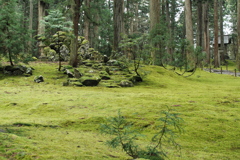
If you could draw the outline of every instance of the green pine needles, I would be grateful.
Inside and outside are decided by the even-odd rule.
[[[155,135],[151,139],[148,145],[144,145],[144,148],[138,144],[138,139],[142,137],[147,137],[141,134],[137,130],[133,129],[133,124],[127,121],[125,117],[121,115],[120,110],[117,117],[108,118],[105,124],[101,124],[100,129],[102,133],[112,135],[112,140],[107,141],[107,145],[114,148],[121,147],[125,153],[135,159],[138,158],[144,158],[152,160],[162,160],[167,157],[167,153],[165,149],[169,145],[173,146],[180,151],[180,146],[175,140],[178,133],[182,133],[183,129],[181,128],[182,120],[177,113],[173,113],[173,110],[169,109],[161,112],[163,116],[158,119],[157,120],[156,124],[158,124],[156,127],[156,131]]]

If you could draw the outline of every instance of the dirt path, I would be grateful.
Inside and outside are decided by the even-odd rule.
[[[224,74],[235,76],[235,72],[233,71],[226,70],[222,70],[222,73],[221,72],[221,70],[213,69],[211,69],[211,73],[221,74]],[[240,76],[240,72],[237,72],[236,75],[238,78]],[[210,69],[206,68],[208,69],[204,69],[205,71],[210,72]]]

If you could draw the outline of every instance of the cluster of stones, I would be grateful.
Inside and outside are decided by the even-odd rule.
[[[88,60],[83,61],[81,65],[77,68],[73,68],[70,66],[64,66],[64,73],[68,75],[68,80],[62,84],[65,86],[72,85],[81,87],[82,86],[102,86],[111,88],[122,87],[133,87],[134,83],[142,81],[141,77],[138,76],[130,72],[127,66],[123,63],[117,60],[108,60],[107,62],[101,61],[92,60],[88,59]]]
[[[68,33],[64,32],[61,32],[60,30],[59,35],[59,41],[58,38],[57,33],[51,37],[53,38],[50,39],[51,43],[49,45],[45,46],[43,50],[44,54],[41,58],[46,59],[50,61],[59,61],[59,56],[57,53],[58,47],[60,47],[60,55],[61,61],[69,61],[70,57],[70,40],[66,34]],[[86,37],[79,36],[78,39],[78,55],[81,56],[79,59],[89,59],[100,60],[102,57],[102,55],[97,51],[92,48],[89,47],[89,41],[84,38]],[[47,42],[43,37],[41,37],[37,39],[40,41]],[[59,44],[61,46],[58,46],[58,42]]]
[[[79,35],[78,40],[78,52],[80,63],[78,68],[74,68],[70,66],[63,66],[64,73],[68,75],[68,80],[62,84],[65,86],[71,85],[78,86],[104,86],[112,88],[119,87],[133,87],[136,82],[142,81],[142,78],[130,72],[126,64],[117,60],[110,60],[108,57],[101,54],[97,51],[89,47],[89,41]],[[65,32],[59,32],[54,35],[51,39],[51,43],[44,48],[44,53],[48,60],[55,61],[59,61],[59,57],[56,53],[57,49],[57,44],[60,44],[60,49],[61,61],[68,61],[70,56],[69,51],[70,42]],[[39,40],[43,41],[45,40],[40,38]]]
[[[31,76],[34,69],[31,67],[27,67],[23,65],[16,65],[12,66],[8,65],[10,66],[5,66],[0,68],[0,71],[4,72],[2,73],[8,75],[13,75],[17,76],[20,75]]]

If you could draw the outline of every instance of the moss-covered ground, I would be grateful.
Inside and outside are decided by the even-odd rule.
[[[110,148],[103,143],[110,137],[99,133],[99,124],[104,122],[105,118],[117,115],[119,109],[126,118],[133,122],[136,128],[144,127],[143,134],[152,135],[155,131],[155,123],[161,111],[166,110],[166,106],[176,110],[184,120],[183,128],[185,132],[175,140],[182,146],[181,153],[171,148],[166,151],[170,160],[236,160],[240,159],[240,78],[227,75],[214,74],[199,70],[192,76],[188,78],[181,77],[172,72],[156,66],[146,66],[142,68],[148,75],[144,78],[144,82],[138,84],[131,88],[78,87],[70,86],[62,86],[62,82],[66,81],[66,76],[57,71],[57,64],[51,63],[34,63],[30,64],[35,68],[34,75],[29,77],[19,76],[12,77],[8,76],[0,75],[0,160],[11,159],[38,159],[43,160],[51,159],[64,160],[68,159],[89,160],[101,160],[105,159],[114,160],[124,160],[131,159],[119,148],[114,149]],[[45,82],[41,83],[34,83],[34,76],[43,75]],[[142,140],[143,145],[147,140]]]

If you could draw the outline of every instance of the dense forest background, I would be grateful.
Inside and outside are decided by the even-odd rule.
[[[106,55],[113,58],[120,57],[125,57],[129,60],[140,59],[143,63],[164,66],[170,66],[181,67],[188,69],[198,66],[212,65],[218,67],[227,63],[226,59],[236,60],[240,70],[240,50],[238,47],[240,43],[240,2],[236,0],[147,0],[41,0],[0,0],[0,53],[1,59],[7,58],[13,66],[14,62],[23,61],[29,61],[33,59],[32,57],[40,58],[44,56],[47,47],[54,42],[56,47],[49,47],[57,52],[63,44],[60,38],[63,34],[67,40],[64,44],[70,55],[69,64],[73,66],[77,66],[80,59],[79,41],[81,37],[88,41],[90,48],[94,48],[102,55]]]

